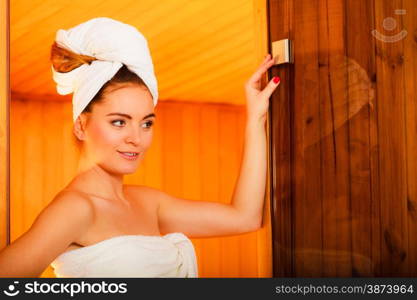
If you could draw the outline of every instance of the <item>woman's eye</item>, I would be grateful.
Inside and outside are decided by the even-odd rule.
[[[152,127],[153,123],[153,121],[149,121],[144,124],[147,124],[147,127],[145,128],[149,128]]]
[[[117,122],[123,123],[124,125],[124,120],[115,120],[110,123],[115,124]],[[119,125],[115,125],[119,127],[121,126]]]

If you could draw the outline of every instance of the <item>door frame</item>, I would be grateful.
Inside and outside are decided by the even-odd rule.
[[[9,27],[10,21],[9,6],[10,8],[9,0],[0,0],[0,38],[2,47],[0,47],[0,132],[0,224],[0,247],[2,248],[10,243],[10,169],[10,132],[9,128],[10,88],[10,68],[9,61],[10,53],[9,48],[10,35]]]
[[[294,237],[293,206],[294,183],[291,179],[293,173],[294,159],[293,151],[294,139],[293,130],[294,96],[291,92],[294,88],[293,80],[294,64],[286,64],[272,66],[268,71],[269,79],[276,75],[281,78],[280,86],[270,99],[269,119],[271,119],[269,140],[270,164],[270,171],[271,218],[273,262],[273,277],[289,277],[294,276]],[[284,39],[294,40],[292,30],[293,0],[267,0],[268,52],[272,53],[272,42]]]

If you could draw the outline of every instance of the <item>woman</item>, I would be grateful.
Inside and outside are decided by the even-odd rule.
[[[0,275],[4,277],[38,277],[51,263],[58,277],[198,277],[194,248],[188,237],[207,237],[238,234],[258,229],[261,225],[266,176],[266,142],[265,125],[270,96],[280,82],[277,76],[261,91],[261,77],[274,62],[270,55],[266,56],[261,65],[245,84],[247,103],[247,117],[243,158],[240,174],[231,204],[226,204],[180,199],[150,187],[123,184],[123,177],[136,171],[152,141],[153,134],[152,127],[156,119],[154,110],[157,100],[156,80],[153,73],[153,67],[146,40],[134,27],[108,18],[95,18],[66,31],[59,30],[51,52],[52,70],[59,94],[73,93],[73,132],[81,148],[79,167],[75,177],[50,203],[40,214],[28,231],[0,252]]]

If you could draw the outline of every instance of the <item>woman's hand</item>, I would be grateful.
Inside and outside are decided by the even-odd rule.
[[[274,77],[267,85],[262,91],[261,88],[261,79],[263,75],[274,63],[274,60],[269,53],[260,66],[245,84],[245,90],[247,102],[247,119],[259,121],[257,120],[265,121],[267,115],[269,104],[269,99],[276,87],[279,85],[280,81],[279,77]]]

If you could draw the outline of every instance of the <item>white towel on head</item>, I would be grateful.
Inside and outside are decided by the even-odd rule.
[[[91,100],[105,83],[111,79],[124,64],[128,69],[136,74],[145,82],[151,93],[155,106],[158,99],[157,81],[154,73],[154,69],[147,41],[143,35],[133,26],[105,17],[99,17],[80,24],[68,30],[59,29],[56,34],[56,41],[59,46],[78,54],[92,56],[98,59],[89,64],[85,64],[67,73],[56,72],[52,65],[53,78],[57,85],[57,92],[62,95],[73,93],[73,120],[74,122]]]

